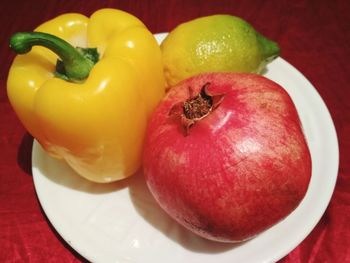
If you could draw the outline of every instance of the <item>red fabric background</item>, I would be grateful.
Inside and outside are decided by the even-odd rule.
[[[64,242],[49,223],[37,200],[31,174],[31,156],[32,138],[28,135],[15,116],[8,102],[6,94],[6,82],[8,70],[14,55],[8,48],[8,40],[11,34],[17,31],[31,30],[43,22],[59,14],[70,12],[79,12],[90,15],[94,10],[105,7],[119,8],[138,16],[154,33],[168,31],[181,22],[200,16],[218,13],[229,13],[243,17],[265,35],[275,40],[280,44],[282,51],[281,56],[302,72],[314,85],[328,106],[336,126],[340,148],[340,164],[338,180],[333,197],[328,208],[318,224],[308,237],[280,262],[350,262],[350,227],[350,102],[350,25],[350,2],[346,0],[338,0],[320,1],[316,0],[304,1],[297,0],[249,1],[240,0],[214,1],[174,0],[160,1],[81,1],[13,0],[0,2],[0,24],[2,28],[0,36],[0,73],[0,210],[0,262],[79,262],[84,260]]]

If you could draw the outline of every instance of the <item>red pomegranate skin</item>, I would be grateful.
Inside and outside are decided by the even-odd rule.
[[[296,109],[289,95],[281,86],[262,76],[254,74],[226,73],[207,73],[186,80],[171,88],[151,117],[146,137],[143,159],[144,173],[148,187],[157,202],[176,221],[191,231],[207,239],[224,242],[237,242],[249,239],[275,224],[293,211],[305,196],[310,180],[312,167],[310,154]],[[197,95],[205,83],[210,83],[207,89],[208,93],[225,95],[219,106],[202,119],[194,123],[186,134],[179,118],[175,118],[170,113],[175,104],[189,100],[191,91]]]

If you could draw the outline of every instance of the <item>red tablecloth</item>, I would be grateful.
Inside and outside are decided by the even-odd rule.
[[[31,172],[31,157],[32,139],[23,128],[10,107],[6,94],[6,82],[8,70],[14,55],[8,48],[8,39],[13,32],[30,30],[45,21],[59,14],[70,12],[79,12],[89,15],[95,10],[104,7],[113,7],[122,9],[139,17],[153,33],[168,31],[181,22],[200,16],[218,13],[228,13],[240,16],[247,20],[265,35],[275,40],[280,44],[282,51],[281,56],[295,66],[311,81],[325,101],[332,115],[337,131],[340,148],[340,165],[337,183],[333,197],[328,208],[318,224],[308,237],[280,262],[350,262],[350,205],[350,37],[350,2],[346,0],[332,1],[249,1],[239,0],[217,1],[172,0],[162,1],[81,1],[14,0],[0,2],[0,24],[2,28],[0,36],[1,51],[0,128],[0,262],[75,262],[84,260],[66,244],[50,224],[40,206],[34,189]]]

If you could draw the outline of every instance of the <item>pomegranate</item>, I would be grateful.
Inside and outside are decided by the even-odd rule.
[[[237,242],[251,238],[275,224],[293,211],[305,196],[311,176],[311,158],[296,109],[288,93],[279,85],[265,77],[254,74],[226,73],[206,73],[186,80],[171,88],[151,117],[147,131],[143,157],[146,182],[154,198],[165,211],[180,224],[198,235],[211,240],[226,242]]]

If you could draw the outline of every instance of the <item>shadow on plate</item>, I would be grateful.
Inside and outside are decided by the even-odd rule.
[[[69,243],[69,241],[64,240],[61,235],[60,235],[47,217],[47,216],[41,205],[40,204],[40,209],[42,216],[43,214],[44,219],[48,226],[49,226],[50,230],[63,246],[79,261],[77,262],[86,263],[90,263],[86,259],[75,250],[72,247]],[[39,203],[40,203],[38,199],[37,201]]]
[[[147,187],[144,177],[142,173],[138,173],[132,177],[129,186],[129,192],[131,200],[137,211],[150,225],[162,233],[166,237],[179,244],[186,249],[194,252],[211,254],[220,253],[227,251],[244,244],[246,242],[236,243],[223,243],[207,240],[194,234],[180,225],[164,212],[154,199]]]
[[[216,242],[204,239],[194,234],[180,225],[167,215],[156,202],[148,189],[142,172],[139,172],[132,176],[123,180],[114,183],[104,184],[99,184],[90,182],[77,174],[64,162],[53,158],[46,154],[42,148],[38,145],[34,145],[35,154],[33,160],[33,174],[37,173],[54,183],[74,190],[94,194],[100,194],[122,190],[128,187],[131,201],[139,215],[154,228],[166,237],[179,244],[184,248],[190,251],[209,254],[222,253],[244,244],[244,242],[238,243],[224,243]]]

